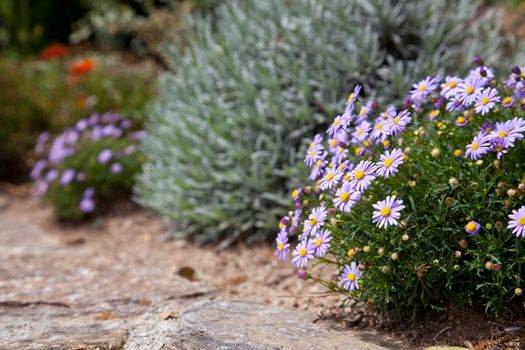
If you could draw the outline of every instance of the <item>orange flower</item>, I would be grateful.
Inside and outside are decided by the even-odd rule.
[[[51,60],[51,59],[64,57],[67,53],[67,49],[65,45],[61,44],[53,44],[43,49],[40,53],[40,58],[44,60]]]
[[[80,75],[85,74],[89,72],[95,68],[96,64],[95,60],[94,59],[86,58],[88,59],[84,59],[78,60],[72,63],[69,67],[69,72],[73,75]]]

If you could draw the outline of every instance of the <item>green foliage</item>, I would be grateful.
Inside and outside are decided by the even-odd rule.
[[[292,173],[303,172],[296,164],[301,162],[304,136],[316,131],[336,109],[342,92],[357,82],[361,83],[367,95],[378,94],[380,101],[390,101],[406,91],[413,79],[432,71],[461,70],[474,52],[482,52],[489,62],[500,62],[503,56],[498,17],[491,11],[477,19],[476,3],[472,1],[326,1],[266,1],[249,0],[226,2],[216,7],[213,16],[195,16],[188,21],[193,43],[184,54],[174,49],[169,54],[178,73],[164,75],[161,80],[160,97],[150,111],[149,136],[144,143],[149,161],[145,164],[137,189],[141,203],[184,225],[183,233],[194,234],[201,240],[213,240],[223,237],[233,240],[243,235],[252,241],[265,238],[275,225],[277,213],[288,203],[285,193],[298,179],[287,180]]]
[[[81,118],[93,112],[102,112],[108,110],[119,110],[127,117],[140,121],[145,103],[153,96],[151,80],[152,69],[132,69],[127,66],[122,67],[120,63],[110,58],[103,60],[95,59],[96,65],[93,70],[83,75],[75,76],[68,72],[69,64],[61,60],[39,61],[18,59],[5,57],[0,59],[0,103],[3,107],[0,111],[0,118],[3,124],[0,130],[0,178],[10,180],[24,180],[27,175],[29,154],[39,133],[45,130],[57,132],[74,123]]]
[[[64,132],[50,140],[40,139],[37,148],[39,159],[36,163],[32,173],[37,195],[53,205],[57,218],[70,221],[80,220],[88,217],[92,217],[120,197],[124,198],[130,194],[134,181],[134,177],[140,170],[144,157],[138,146],[138,142],[142,132],[135,129],[129,119],[123,119],[117,114],[107,114],[101,116],[94,114],[89,118],[81,120],[74,128],[68,128]],[[88,209],[81,204],[82,200],[93,203],[93,209]],[[109,153],[105,160],[101,158],[104,152]],[[64,178],[69,170],[71,174],[69,179]]]
[[[403,151],[403,161],[395,176],[383,177],[375,171],[376,177],[356,204],[344,212],[336,203],[344,191],[338,183],[330,190],[319,190],[330,169],[327,161],[315,187],[306,187],[296,201],[307,205],[283,233],[296,230],[304,235],[300,239],[315,241],[315,234],[304,233],[302,223],[308,221],[311,208],[321,205],[332,211],[323,227],[331,232],[332,241],[328,255],[319,257],[318,262],[334,265],[335,274],[340,276],[337,283],[316,279],[336,292],[349,296],[349,300],[360,300],[372,303],[388,317],[415,320],[429,313],[472,304],[483,305],[486,311],[500,314],[510,307],[522,307],[521,289],[525,287],[525,252],[524,245],[525,231],[518,236],[508,227],[513,210],[525,209],[525,166],[523,155],[525,151],[525,131],[523,78],[513,74],[508,84],[493,80],[484,84],[484,88],[497,87],[502,102],[505,96],[513,96],[517,99],[512,107],[498,103],[485,115],[468,104],[463,111],[448,111],[446,99],[438,109],[433,105],[440,94],[436,92],[422,101],[422,106],[411,110],[411,124],[399,135],[388,135],[386,144],[369,139],[368,147],[354,140],[348,142],[349,156],[343,159],[355,165],[362,161],[371,161],[379,168],[386,165],[389,155],[385,152],[397,148]],[[405,207],[396,221],[382,228],[373,221],[373,213],[381,209],[375,205],[388,196],[397,196]],[[358,263],[364,275],[359,281],[359,290],[346,290],[342,285],[346,277],[342,270],[353,262]],[[374,125],[387,124],[395,118],[396,112],[382,120],[376,110],[367,118]],[[480,144],[491,145],[476,158],[465,150],[482,150]],[[342,181],[352,181],[357,178],[357,172],[347,171]],[[341,133],[350,135],[357,127],[357,122]],[[354,155],[357,148],[367,149],[362,155]],[[466,231],[469,224],[477,230]],[[390,211],[376,215],[389,216]],[[479,135],[483,141],[472,139]]]

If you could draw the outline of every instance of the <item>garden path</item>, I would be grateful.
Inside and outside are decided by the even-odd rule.
[[[197,246],[185,241],[163,242],[161,238],[166,229],[160,220],[141,210],[128,208],[88,225],[76,226],[60,226],[53,223],[49,209],[38,205],[30,198],[27,188],[15,187],[0,196],[0,349],[267,349],[399,349],[404,347],[373,332],[353,330],[337,331],[324,322],[315,323],[316,311],[336,303],[340,297],[322,294],[323,288],[297,279],[291,267],[278,263],[269,247],[256,248],[238,247],[228,250]]]

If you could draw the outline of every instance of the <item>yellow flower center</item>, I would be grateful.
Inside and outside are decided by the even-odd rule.
[[[488,96],[487,98],[486,96],[481,99],[481,104],[484,105],[488,104],[490,100]]]
[[[333,173],[328,173],[326,176],[326,180],[327,180],[329,181],[333,179]]]
[[[457,85],[456,81],[452,81],[448,83],[449,88],[455,88]]]
[[[518,224],[521,226],[525,226],[525,217],[521,217],[518,221]]]
[[[429,112],[429,116],[432,118],[435,118],[438,114],[439,116],[440,111],[438,110],[431,110],[433,111]]]
[[[384,161],[384,165],[387,167],[388,167],[393,163],[393,159],[392,158],[388,158]]]
[[[378,123],[380,124],[377,124],[375,128],[376,130],[380,130],[383,126],[382,123]]]
[[[351,272],[349,274],[348,272],[347,279],[350,281],[355,281],[356,277],[355,273]]]
[[[470,221],[467,225],[467,229],[470,233],[471,232],[475,231],[476,227],[477,227],[475,223],[471,222]]]
[[[318,160],[316,163],[316,166],[319,167],[322,165],[322,160]]]
[[[331,139],[330,142],[332,147],[338,146],[337,145],[337,140],[335,139]]]
[[[366,114],[366,108],[362,107],[359,114],[361,115],[359,116],[362,116]]]
[[[381,209],[381,215],[386,217],[386,216],[390,215],[391,211],[391,208],[386,206]]]
[[[399,115],[398,117],[397,115],[393,120],[393,124],[397,125],[400,119]]]
[[[279,242],[278,247],[279,250],[283,250],[284,248],[284,244],[281,242]]]
[[[499,137],[502,138],[506,137],[508,135],[507,132],[503,131],[500,131],[498,134]]]
[[[479,143],[475,142],[473,144],[472,142],[471,149],[473,150],[477,150],[479,147]]]
[[[457,122],[458,124],[462,124],[465,123],[466,119],[463,117],[461,116],[457,118]]]
[[[359,169],[360,170],[357,170],[355,174],[355,178],[358,180],[360,180],[365,177],[365,172],[363,170]]]
[[[348,101],[352,101],[354,99],[355,95],[356,94],[352,93],[348,96]]]
[[[317,222],[317,219],[316,218],[312,218],[311,220],[310,218],[310,222],[311,226],[315,226]]]
[[[351,180],[351,176],[348,174],[346,174],[343,179],[345,182],[346,182]]]
[[[466,89],[466,93],[469,95],[471,95],[475,90],[476,89],[472,86],[468,86]]]
[[[347,192],[342,192],[340,196],[340,198],[343,202],[347,202],[350,198],[350,194]]]
[[[383,140],[383,145],[384,147],[388,147],[390,145],[390,141],[386,140],[384,142]]]
[[[297,197],[299,193],[298,189],[294,189],[296,190],[293,190],[292,195],[293,198],[296,198]]]
[[[344,148],[340,147],[338,147],[338,153],[341,154],[344,152]]]
[[[317,238],[315,242],[315,244],[317,247],[321,246],[322,242],[321,238]]]
[[[358,135],[360,135],[364,132],[363,129],[358,129],[357,132]]]
[[[339,119],[335,119],[332,124],[334,127],[338,125],[339,125],[340,121]]]
[[[310,153],[310,157],[314,157],[316,154],[315,150],[311,150]]]
[[[342,171],[343,169],[344,171],[345,165],[344,163],[343,163],[339,165],[338,168],[338,169]],[[342,152],[342,150],[344,149],[340,148],[340,152]]]
[[[283,229],[284,228],[284,224],[280,222],[278,226],[279,226],[279,229]]]
[[[348,250],[347,254],[349,257],[353,257],[355,254],[354,248],[353,250],[352,248]]]
[[[462,154],[462,150],[458,149],[457,148],[454,152],[455,157],[456,156],[460,156]]]
[[[358,155],[361,153],[362,149],[361,147],[357,147],[355,150],[355,154]]]
[[[422,92],[426,89],[426,85],[422,84],[424,85],[422,85],[417,89],[421,92]]]
[[[366,139],[363,143],[364,146],[368,148],[369,147],[371,146],[370,142],[367,140]]]
[[[504,98],[503,102],[504,104],[508,104],[512,103],[512,98],[509,96],[508,96]]]
[[[303,257],[305,256],[307,252],[306,248],[302,247],[301,249],[300,247],[299,254],[302,258]]]

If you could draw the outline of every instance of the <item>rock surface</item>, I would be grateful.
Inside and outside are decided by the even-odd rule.
[[[157,247],[153,244],[126,244],[125,240],[117,244],[108,244],[103,235],[83,240],[75,238],[60,239],[41,230],[37,226],[0,216],[0,349],[129,349],[244,349],[367,349],[374,350],[402,348],[400,344],[390,343],[374,333],[355,331],[341,332],[329,329],[327,324],[314,324],[315,313],[251,302],[216,300],[229,297],[211,283],[182,277],[179,266],[170,267],[155,254]]]

